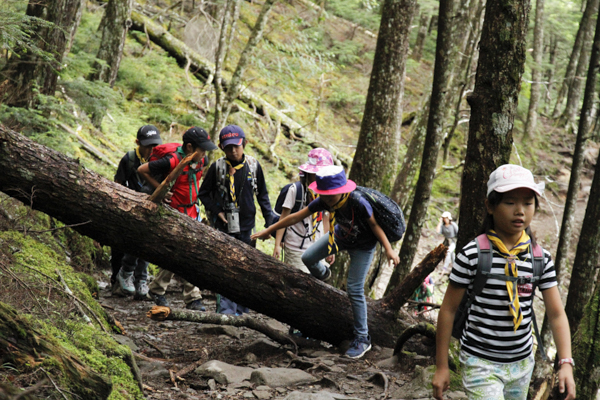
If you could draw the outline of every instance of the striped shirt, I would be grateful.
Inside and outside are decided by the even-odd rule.
[[[493,362],[504,363],[511,363],[525,359],[531,354],[533,346],[531,311],[533,295],[531,291],[531,284],[525,285],[519,285],[519,301],[523,316],[523,321],[515,332],[513,318],[509,310],[509,298],[506,286],[506,282],[490,277],[480,295],[476,296],[470,309],[465,328],[460,339],[461,349],[467,353]],[[472,290],[474,280],[477,270],[478,259],[476,241],[472,240],[456,256],[454,266],[450,276],[450,281],[457,286]],[[544,250],[544,267],[542,276],[538,286],[542,291],[557,285],[555,269],[550,253]],[[518,276],[532,276],[533,272],[530,251],[527,250],[517,255]],[[505,275],[505,269],[506,259],[499,255],[498,251],[492,244],[493,256],[491,274]]]

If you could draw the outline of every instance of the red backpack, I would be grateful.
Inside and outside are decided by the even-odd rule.
[[[175,152],[180,161],[183,157],[182,151],[177,151],[182,145],[178,143],[163,143],[165,144],[158,145],[154,147],[148,160],[148,162],[155,161],[161,159],[167,155]]]

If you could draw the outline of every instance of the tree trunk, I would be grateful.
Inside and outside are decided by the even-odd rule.
[[[420,18],[419,27],[415,44],[413,48],[412,54],[412,58],[416,61],[420,61],[424,44],[427,37],[428,30],[430,17],[424,12],[422,12]]]
[[[512,0],[501,3],[493,1],[487,2],[481,38],[476,81],[474,91],[467,99],[471,107],[471,116],[466,157],[461,184],[460,225],[457,245],[457,249],[461,248],[477,234],[482,224],[484,216],[484,200],[486,196],[486,184],[492,171],[509,160],[513,140],[512,133],[525,60],[525,47],[527,27],[530,5],[528,0]]]
[[[227,0],[224,5],[223,16],[222,16],[218,46],[215,56],[215,70],[214,75],[215,97],[215,102],[213,126],[211,130],[211,135],[215,140],[223,126],[223,115],[224,97],[222,79],[223,62],[229,50],[228,43],[226,40],[227,29],[231,23],[233,0]]]
[[[399,255],[401,261],[396,267],[389,282],[386,295],[407,276],[412,266],[413,261],[421,235],[421,230],[425,220],[429,203],[433,181],[443,134],[443,124],[446,112],[445,105],[445,97],[450,83],[453,70],[452,65],[454,47],[452,27],[452,19],[455,0],[441,0],[439,8],[438,27],[434,73],[425,142],[422,161],[410,215]]]
[[[89,79],[100,80],[107,83],[112,87],[114,86],[122,57],[126,37],[128,30],[131,25],[131,11],[134,0],[108,0],[104,14],[98,29],[102,32],[101,42],[96,58],[105,62],[105,64],[97,62],[94,64],[95,72]]]
[[[537,110],[539,102],[542,72],[543,44],[544,0],[536,0],[535,25],[534,32],[533,55],[533,63],[531,75],[531,83],[529,107],[523,136],[526,140],[534,138],[537,121]]]
[[[565,96],[575,76],[575,72],[583,46],[585,35],[585,30],[590,24],[589,22],[597,10],[599,0],[587,0],[586,7],[581,19],[576,37],[574,42],[573,47],[566,70],[564,79],[559,92],[552,115],[552,118],[560,117],[562,104]]]
[[[600,194],[600,159],[596,163],[594,176],[584,219],[577,248],[576,256],[574,261],[570,284],[570,288],[577,288],[577,290],[569,290],[565,310],[569,321],[572,337],[583,316],[584,307],[591,298],[600,249],[600,202],[596,200]],[[583,161],[583,149],[586,136],[592,122],[591,110],[593,106],[597,76],[600,66],[600,23],[597,22],[595,35],[592,50],[592,56],[586,86],[583,110],[580,120],[578,136],[569,186],[569,197],[574,192],[573,198],[568,197],[563,218],[563,226],[559,243],[560,258],[558,261],[562,264],[567,255],[568,241],[572,228],[575,203],[577,196],[579,176],[577,168],[581,168]],[[560,264],[556,264],[559,269]]]
[[[146,195],[132,191],[116,183],[107,180],[81,166],[77,161],[31,141],[27,138],[0,126],[0,190],[69,225],[85,223],[72,228],[108,246],[124,249],[151,262],[175,273],[198,287],[213,290],[233,300],[288,324],[292,324],[310,337],[338,344],[343,340],[352,338],[353,320],[350,302],[346,294],[239,241],[232,241],[231,237],[196,221],[171,208],[149,202]],[[429,261],[413,271],[407,279],[411,284],[399,286],[393,294],[379,301],[368,301],[369,331],[375,344],[392,347],[402,328],[397,316],[399,309],[418,286],[411,286],[414,282],[420,283],[444,256],[444,249],[441,245],[430,254]]]
[[[416,0],[386,0],[382,6],[382,15],[367,97],[357,147],[349,177],[359,185],[374,188],[388,195],[397,169],[401,133],[400,129],[402,120],[402,100],[404,88],[404,77],[407,58],[409,33]]]
[[[57,73],[61,68],[63,56],[72,30],[81,1],[77,0],[31,0],[28,5],[26,13],[28,16],[40,18],[53,23],[51,27],[39,29],[34,40],[38,47],[53,57],[49,60],[24,50],[14,52],[2,72],[1,81],[8,81],[6,85],[0,85],[0,102],[10,106],[23,107],[30,107],[35,104],[33,87],[37,87],[41,95],[54,95],[58,77]]]
[[[557,52],[558,39],[558,35],[552,33],[549,45],[549,49],[548,53],[549,55],[548,66],[546,70],[545,79],[547,83],[546,86],[546,95],[544,101],[544,113],[548,115],[551,98],[551,92],[553,87],[553,83],[555,68]]]
[[[589,44],[593,41],[595,25],[593,15],[596,15],[598,11],[599,2],[596,0],[593,6],[593,10],[592,17],[585,21],[587,25],[584,28],[584,36],[582,44],[582,48],[580,53],[574,78],[569,86],[567,94],[567,101],[564,113],[562,119],[566,127],[573,127],[580,106],[581,90],[584,75],[589,68],[590,52],[588,49],[590,48]]]

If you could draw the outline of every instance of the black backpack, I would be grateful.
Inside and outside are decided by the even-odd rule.
[[[360,186],[357,186],[355,191],[352,192],[353,197],[357,191],[363,197],[368,200],[373,210],[375,219],[386,235],[387,239],[391,243],[395,242],[401,239],[405,231],[406,227],[404,217],[400,206],[390,198],[376,190]]]
[[[288,193],[289,189],[292,185],[296,185],[296,197],[294,205],[290,212],[290,213],[294,213],[298,211],[302,208],[304,201],[304,188],[300,181],[286,184],[281,190],[277,198],[273,211],[272,224],[278,222],[281,216],[281,213],[283,209],[283,204]],[[276,236],[276,231],[271,234],[274,239]],[[283,241],[287,232],[287,228],[282,240]]]
[[[473,282],[473,286],[472,290],[465,293],[456,312],[452,332],[452,336],[460,340],[463,332],[466,326],[466,322],[469,314],[469,310],[475,299],[475,297],[481,293],[487,281],[488,277],[505,281],[512,281],[516,284],[522,284],[531,283],[533,287],[532,292],[532,297],[543,273],[544,263],[543,251],[540,245],[531,246],[531,252],[533,272],[533,276],[529,277],[513,277],[490,273],[492,264],[493,254],[490,242],[486,234],[480,234],[476,239],[478,258],[477,272]],[[532,303],[531,312],[531,316],[538,346],[542,354],[544,360],[546,360],[546,355],[539,332]]]

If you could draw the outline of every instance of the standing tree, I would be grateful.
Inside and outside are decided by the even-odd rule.
[[[10,106],[25,107],[31,107],[35,104],[33,87],[37,87],[40,93],[46,95],[54,95],[58,77],[57,73],[61,68],[63,56],[76,20],[76,14],[81,4],[81,0],[31,0],[27,7],[26,16],[35,18],[42,19],[52,24],[42,26],[34,32],[33,44],[43,51],[48,56],[42,57],[40,52],[31,52],[26,48],[15,49],[0,75],[0,102]]]
[[[102,32],[102,36],[100,45],[96,58],[102,62],[96,62],[94,66],[96,70],[90,79],[103,81],[107,83],[112,87],[116,80],[119,67],[121,61],[126,37],[128,30],[131,25],[131,9],[133,4],[133,0],[109,0],[106,6],[104,14],[99,26],[98,30]]]
[[[428,206],[443,133],[443,124],[446,113],[445,104],[446,93],[448,89],[452,74],[453,42],[452,20],[455,2],[454,0],[441,0],[439,6],[438,29],[434,72],[426,135],[420,171],[410,215],[405,235],[400,252],[400,262],[396,267],[390,279],[386,293],[390,293],[410,271],[421,234],[421,229],[425,220]]]
[[[540,82],[542,75],[543,41],[543,24],[544,0],[537,0],[536,4],[535,21],[533,51],[533,63],[531,74],[531,85],[529,106],[525,128],[523,135],[525,139],[532,139],[534,135],[537,122],[537,112],[540,96]]]
[[[397,169],[402,117],[402,100],[404,88],[404,77],[408,51],[410,27],[416,2],[415,0],[386,0],[382,6],[382,15],[367,97],[357,147],[349,177],[360,185],[376,189],[389,194]]]
[[[487,1],[481,39],[476,81],[474,91],[467,99],[471,107],[471,116],[466,157],[461,184],[460,225],[457,248],[461,248],[476,235],[482,224],[487,181],[491,172],[499,166],[508,162],[513,141],[512,133],[526,54],[525,48],[528,17],[530,6],[528,0],[512,0],[503,2]]]
[[[415,44],[412,51],[412,58],[416,61],[420,61],[422,54],[424,44],[427,37],[430,17],[425,11],[421,13],[419,23],[419,27]]]

